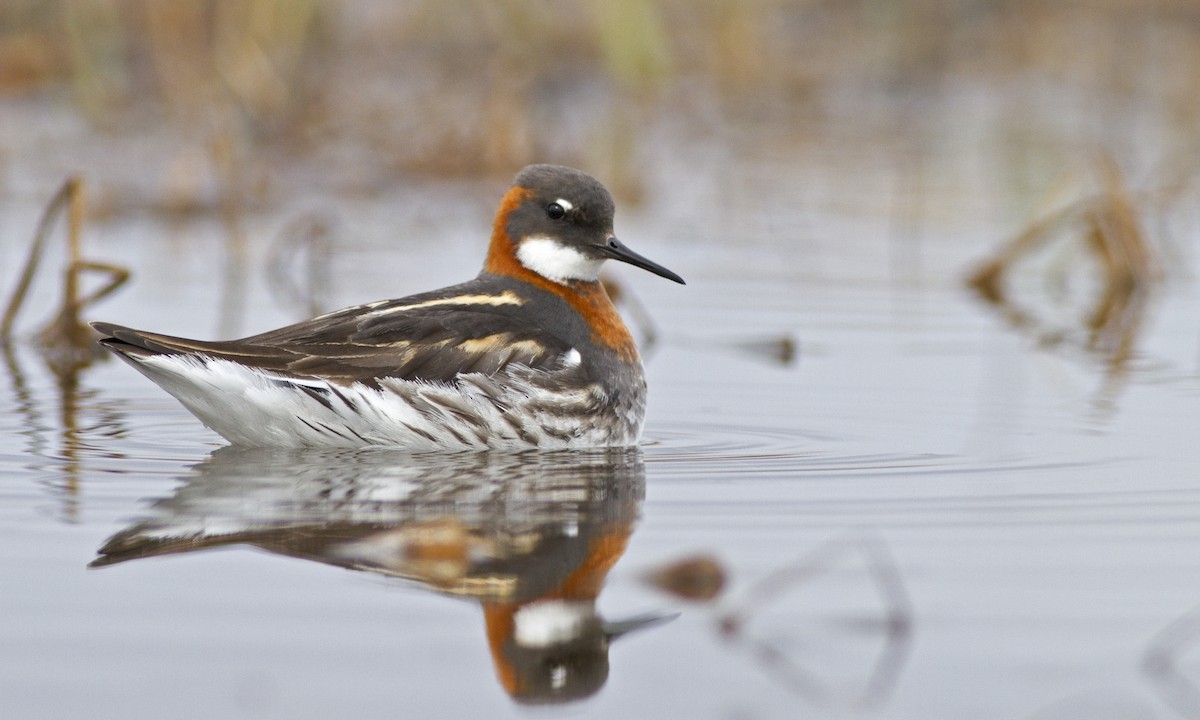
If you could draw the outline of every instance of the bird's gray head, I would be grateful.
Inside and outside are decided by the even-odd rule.
[[[604,260],[613,259],[632,264],[677,282],[684,283],[678,275],[630,250],[616,239],[613,229],[615,204],[609,191],[594,178],[580,171],[561,166],[540,164],[526,167],[517,175],[498,212],[487,267],[488,271],[511,274],[516,264],[556,283],[564,284],[574,281],[595,282]]]

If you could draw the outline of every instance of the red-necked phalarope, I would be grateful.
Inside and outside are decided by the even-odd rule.
[[[162,335],[96,322],[104,345],[179,400],[206,425],[235,445],[296,447],[390,445],[415,449],[560,448],[633,445],[637,442],[644,417],[646,387],[641,362],[631,336],[597,277],[607,258],[626,262],[682,284],[680,276],[626,248],[613,234],[614,202],[602,184],[582,172],[560,166],[532,165],[520,172],[498,208],[485,267],[475,279],[436,291],[353,307],[240,340],[207,342]]]

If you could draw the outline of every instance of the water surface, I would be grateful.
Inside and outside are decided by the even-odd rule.
[[[171,399],[122,363],[102,362],[69,377],[56,377],[27,341],[12,348],[0,398],[0,713],[6,717],[525,717],[530,703],[558,702],[552,716],[698,718],[874,717],[1167,718],[1200,713],[1193,613],[1200,604],[1198,298],[1187,280],[1162,286],[1136,330],[1136,354],[1125,364],[1088,349],[1070,324],[1058,342],[1012,326],[963,287],[964,271],[996,241],[993,234],[935,230],[916,248],[888,233],[888,220],[857,214],[803,215],[785,196],[769,207],[776,231],[759,237],[750,221],[737,241],[681,234],[672,218],[632,210],[617,219],[625,241],[689,279],[685,289],[623,267],[614,272],[649,316],[641,324],[651,396],[644,444],[633,451],[553,454],[410,456],[388,452],[245,452],[228,449]],[[136,282],[91,315],[153,330],[204,337],[253,333],[303,316],[266,283],[266,251],[250,252],[241,286],[224,272],[224,249],[215,224],[202,218],[169,226],[154,220],[114,221],[97,227],[88,252],[131,264]],[[388,227],[410,227],[417,209],[388,201],[349,202],[322,300],[332,308],[463,280],[478,264],[490,200],[482,195],[460,216],[424,212],[423,243],[398,242]],[[729,581],[715,603],[686,602],[645,582],[648,571],[697,554],[717,558]],[[577,634],[557,646],[518,626],[522,610],[551,603]],[[269,236],[278,218],[249,218],[249,233]],[[50,308],[54,288],[40,288],[37,308]],[[20,206],[10,216],[30,219],[36,208]]]

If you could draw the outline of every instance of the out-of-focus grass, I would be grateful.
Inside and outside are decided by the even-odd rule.
[[[815,0],[431,0],[355,2],[288,0],[8,0],[0,9],[0,92],[10,96],[66,91],[83,116],[107,132],[136,132],[148,126],[177,128],[181,158],[207,154],[216,142],[254,159],[317,156],[333,179],[351,187],[370,187],[397,173],[504,175],[534,159],[587,165],[629,197],[637,194],[638,165],[652,140],[647,129],[667,116],[682,125],[699,122],[757,142],[809,142],[812,123],[835,121],[877,135],[918,133],[929,114],[953,120],[955,108],[937,107],[937,89],[962,81],[1036,87],[1071,104],[1069,115],[1102,143],[1120,145],[1130,126],[1125,108],[1137,106],[1140,119],[1177,138],[1172,164],[1195,150],[1194,123],[1200,108],[1200,2],[1185,0],[1042,3],[1031,0],[937,0],[822,2]],[[175,158],[163,159],[175,177],[203,174]],[[1017,100],[1010,112],[1017,118],[1036,109]],[[249,197],[256,183],[243,177],[237,194]],[[183,196],[170,204],[186,208],[192,200]]]

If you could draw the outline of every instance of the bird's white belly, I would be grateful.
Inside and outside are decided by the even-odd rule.
[[[388,378],[380,379],[378,388],[359,383],[343,386],[316,379],[297,379],[274,375],[225,360],[175,355],[142,357],[131,363],[176,398],[203,423],[235,445],[284,447],[385,445],[417,450],[450,449],[555,449],[636,445],[644,416],[644,387],[639,374],[629,391],[615,397],[597,384],[569,384],[551,374],[516,365],[497,375],[463,374],[453,383],[435,383]]]

